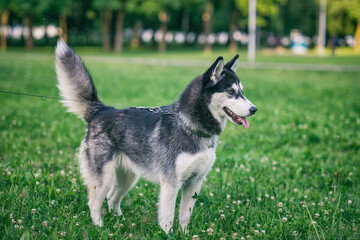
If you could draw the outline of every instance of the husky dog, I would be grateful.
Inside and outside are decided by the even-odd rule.
[[[88,72],[80,58],[68,47],[64,41],[59,40],[56,49],[56,70],[62,101],[69,111],[75,113],[88,124],[87,131],[81,145],[80,154],[80,170],[85,183],[89,191],[89,206],[93,223],[102,227],[101,210],[104,199],[107,198],[109,210],[115,210],[118,216],[122,215],[120,204],[122,198],[135,184],[140,176],[153,182],[160,184],[160,189],[158,219],[160,227],[167,233],[173,227],[175,204],[178,191],[182,189],[179,218],[181,226],[184,230],[189,222],[195,201],[193,196],[199,193],[203,181],[215,161],[215,151],[218,137],[225,127],[227,120],[247,128],[249,124],[246,118],[254,114],[258,110],[243,94],[243,87],[235,73],[238,62],[238,54],[225,65],[222,57],[218,58],[205,73],[197,77],[189,84],[175,103],[154,109],[143,109],[139,108],[117,109],[104,105],[98,98],[94,84]]]

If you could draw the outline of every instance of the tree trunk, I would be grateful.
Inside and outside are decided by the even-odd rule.
[[[357,26],[354,36],[355,43],[354,45],[354,49],[358,54],[360,51],[360,20],[357,24]]]
[[[188,8],[185,8],[182,15],[181,28],[182,32],[186,34],[188,31],[189,33],[190,19],[190,12]]]
[[[111,47],[110,29],[111,25],[112,17],[112,13],[111,9],[107,8],[105,8],[100,10],[100,14],[102,30],[102,36],[103,50],[106,51],[110,51]]]
[[[26,39],[26,44],[25,42],[26,50],[32,50],[34,47],[34,40],[32,35],[33,21],[33,17],[32,13],[28,13],[26,16],[25,21],[25,25],[28,27],[29,33],[28,37]]]
[[[139,45],[139,30],[141,29],[142,25],[141,21],[137,20],[139,21],[136,21],[134,25],[132,37],[131,42],[131,48],[133,49],[137,49]]]
[[[114,51],[117,53],[121,53],[123,50],[123,27],[124,23],[125,13],[124,9],[119,9],[117,13],[116,24],[116,29],[114,43]]]
[[[206,39],[204,47],[204,52],[206,53],[210,53],[211,51],[211,45],[208,40],[208,38],[211,32],[212,28],[212,23],[213,7],[213,3],[210,1],[206,4],[205,11],[202,16],[202,18],[204,26],[204,32]]]
[[[6,27],[8,23],[9,15],[9,11],[5,10],[1,12],[1,51],[5,51],[7,47],[6,31]]]
[[[158,50],[160,53],[164,53],[166,50],[166,41],[165,36],[167,32],[167,24],[169,20],[169,16],[168,13],[164,12],[160,12],[158,18],[159,16],[160,23],[161,21],[160,29],[162,33],[162,37],[160,41],[158,46]]]
[[[238,27],[238,22],[239,14],[238,10],[237,10],[234,5],[232,12],[230,26],[230,41],[229,48],[230,52],[236,52],[238,48],[237,42],[235,40],[233,36]]]
[[[61,13],[59,17],[59,24],[61,29],[61,33],[60,35],[62,39],[66,42],[67,42],[67,18],[66,14],[62,13]]]

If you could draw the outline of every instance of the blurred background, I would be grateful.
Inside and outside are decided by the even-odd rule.
[[[24,46],[28,50],[38,46],[54,46],[58,37],[61,36],[73,46],[94,46],[101,47],[104,51],[121,53],[125,49],[153,49],[164,53],[167,49],[180,48],[197,48],[209,52],[215,48],[228,48],[232,53],[242,48],[246,49],[249,41],[249,8],[249,3],[256,3],[256,27],[253,36],[256,40],[256,49],[271,49],[280,54],[287,52],[291,52],[295,54],[305,54],[309,51],[315,50],[318,54],[323,55],[323,47],[330,49],[334,55],[336,48],[347,48],[349,52],[360,53],[360,0],[216,0],[109,0],[0,0],[1,24],[1,50],[5,52],[7,48]]]

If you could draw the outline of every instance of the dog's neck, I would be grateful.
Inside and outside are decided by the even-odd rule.
[[[223,124],[216,119],[210,111],[209,106],[210,99],[206,99],[206,97],[201,94],[202,88],[201,81],[203,76],[199,76],[192,81],[187,87],[182,94],[179,100],[179,106],[180,112],[183,117],[183,120],[196,131],[201,131],[209,135],[218,135],[222,132],[223,128]]]

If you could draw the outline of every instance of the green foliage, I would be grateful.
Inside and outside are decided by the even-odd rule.
[[[263,27],[267,25],[267,21],[266,21],[265,17],[271,17],[275,16],[279,14],[279,7],[287,2],[287,0],[257,0],[256,2],[257,18],[257,24]],[[235,5],[240,11],[243,16],[248,16],[249,5],[249,1],[247,0],[233,0],[235,1]]]
[[[96,9],[104,9],[106,8],[114,10],[118,9],[121,5],[121,1],[117,0],[105,0],[107,1],[99,0],[93,0],[93,7]]]
[[[350,17],[358,22],[360,22],[360,1],[358,0],[344,0],[343,2],[346,7],[347,11],[348,12]]]
[[[35,17],[40,17],[48,10],[50,1],[46,0],[11,0],[11,10],[16,13],[16,15],[22,18],[24,18],[26,14],[31,14]]]
[[[327,3],[327,29],[328,33],[332,36],[335,36],[341,34],[351,34],[353,33],[355,28],[353,24],[351,24],[351,18],[349,17],[347,4],[344,4],[344,1],[340,0],[329,0]]]
[[[142,0],[144,1],[133,2],[132,9],[134,8],[138,8],[138,12],[139,12],[149,17],[157,16],[160,12],[165,12],[169,13],[174,10],[177,10],[181,5],[181,0],[160,0],[156,1],[148,0]]]

